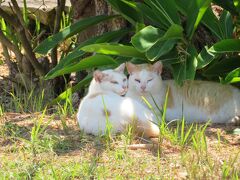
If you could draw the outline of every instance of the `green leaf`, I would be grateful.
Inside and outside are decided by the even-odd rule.
[[[223,40],[214,44],[208,51],[211,53],[221,53],[236,52],[240,52],[240,39],[226,39],[224,40]]]
[[[108,3],[118,12],[127,20],[132,24],[135,26],[137,22],[138,23],[143,23],[143,19],[141,11],[138,9],[136,3],[131,1],[123,0],[107,0]]]
[[[96,24],[109,19],[116,17],[117,16],[110,16],[100,15],[102,16],[97,16],[86,18],[75,23],[65,28],[61,31],[51,36],[46,39],[33,50],[37,53],[43,54],[47,54],[49,50],[50,50],[56,46],[61,42],[70,37],[84,30],[90,26],[96,25]]]
[[[186,30],[187,28],[187,34],[190,39],[192,39],[193,34],[198,26],[203,16],[207,10],[211,2],[211,0],[196,0],[198,1],[193,1],[187,2],[191,5],[189,6],[188,7],[188,16],[187,25]]]
[[[201,69],[203,68],[213,61],[216,57],[215,55],[208,52],[208,48],[206,45],[198,55],[197,58],[198,63],[197,68],[197,69]]]
[[[187,52],[188,54],[186,58],[181,60],[179,63],[173,64],[171,66],[173,70],[172,70],[174,78],[175,81],[180,85],[182,85],[184,81],[184,80],[189,79],[194,79],[196,71],[197,63],[197,51],[192,44],[189,48],[188,46]]]
[[[63,100],[67,99],[69,94],[72,94],[77,91],[84,87],[85,85],[89,84],[90,80],[91,82],[92,76],[90,75],[86,77],[76,85],[70,88],[69,88],[62,93],[56,98],[51,101],[48,105],[52,105],[57,103],[61,101],[62,100]]]
[[[197,51],[194,46],[190,46],[187,50],[187,51],[189,55],[187,58],[186,65],[186,79],[188,79],[193,80],[195,77],[197,65],[198,64],[197,57],[198,53],[197,55]]]
[[[208,69],[204,71],[203,75],[206,76],[210,77],[213,76],[222,76],[231,71],[232,71],[237,68],[240,67],[240,57],[236,56],[238,57],[232,57],[221,59],[215,62],[207,68]]]
[[[177,11],[176,4],[174,0],[160,0],[162,1],[156,0],[145,0],[144,2],[147,4],[154,13],[155,15],[155,19],[161,24],[161,28],[167,29],[173,24],[180,24],[180,19]],[[145,14],[144,12],[143,16]]]
[[[178,39],[182,38],[183,34],[181,33],[183,33],[183,29],[180,25],[174,24],[172,24],[166,32],[161,40],[165,40],[173,38],[171,39]]]
[[[176,49],[172,49],[170,52],[165,55],[161,56],[161,58],[159,58],[163,64],[165,66],[173,64],[179,63],[180,61],[178,53]]]
[[[223,11],[221,15],[219,20],[220,22],[220,26],[224,36],[223,38],[226,39],[233,38],[233,25],[232,18],[230,13],[224,10]]]
[[[206,11],[202,19],[202,22],[212,33],[214,35],[218,38],[218,40],[224,39],[224,35],[221,29],[221,27],[219,21],[215,15],[214,14],[211,8],[209,7]]]
[[[67,66],[62,69],[58,70],[52,74],[47,74],[45,77],[45,79],[51,79],[56,77],[62,75],[66,74],[83,70],[94,68],[102,66],[111,65],[117,64],[117,62],[112,58],[108,56],[102,55],[94,55],[96,56],[91,56],[81,60],[81,61],[73,65],[71,65]]]
[[[170,51],[171,51],[175,44],[176,44],[177,40],[175,39],[168,39],[170,40],[163,41],[159,41],[155,44],[147,51],[146,56],[150,61],[153,61],[168,53]]]
[[[159,29],[151,26],[148,26],[143,29],[137,33],[132,37],[131,42],[135,48],[141,52],[145,52],[147,51],[155,44],[159,41],[163,41],[171,39],[181,39],[182,37],[183,28],[180,26],[176,24],[174,24],[169,27],[169,28],[164,34],[162,33],[164,32]]]
[[[173,76],[176,83],[180,85],[183,85],[183,81],[185,80],[186,75],[185,62],[178,62],[180,63],[173,64],[171,65],[172,69]]]
[[[120,39],[121,38],[129,32],[132,30],[130,29],[123,29],[115,31],[105,33],[99,36],[91,38],[80,44],[70,53],[61,59],[59,63],[48,73],[48,76],[52,75],[54,73],[59,70],[65,68],[63,67],[70,65],[68,64],[73,64],[77,62],[81,56],[85,54],[85,52],[81,50],[82,49],[80,48],[93,43],[98,43],[111,41],[116,39]]]
[[[141,52],[145,52],[155,44],[158,40],[158,39],[164,35],[164,32],[161,30],[152,26],[147,26],[137,33],[131,38],[131,42],[136,49]]]
[[[225,84],[229,83],[233,83],[240,82],[240,68],[238,68],[234,70],[229,73],[225,78],[226,79],[221,79],[221,83]]]
[[[192,32],[190,33],[190,37],[194,36],[193,35],[193,34],[197,28],[199,23],[200,23],[201,20],[206,11],[210,5],[211,4],[211,0],[198,0],[198,3],[199,11],[197,15],[196,20],[194,24]]]
[[[211,31],[219,40],[231,38],[233,37],[233,23],[232,18],[230,13],[224,10],[223,11],[221,15],[219,21],[216,17],[213,12],[211,8],[208,8],[208,9],[205,14],[202,20],[203,24],[208,28],[211,30]]]
[[[151,24],[157,27],[162,27],[162,23],[159,21],[163,20],[157,16],[156,15],[152,10],[150,7],[145,4],[141,3],[138,3],[137,6],[140,10],[140,11],[144,12],[143,15],[143,16],[148,22],[152,22],[149,24]]]
[[[120,39],[132,30],[130,29],[122,29],[115,31],[107,32],[99,36],[91,38],[77,46],[74,50],[62,59],[61,58],[61,62],[64,62],[64,65],[66,65],[70,63],[72,59],[75,59],[80,57],[86,53],[80,49],[83,47],[94,43],[101,43],[108,42],[113,40]]]
[[[119,44],[102,43],[98,44],[94,44],[86,46],[80,49],[87,52],[94,52],[102,54],[112,55],[116,55],[121,56],[130,57],[145,58],[145,55],[136,50],[134,47],[130,46],[123,45]]]

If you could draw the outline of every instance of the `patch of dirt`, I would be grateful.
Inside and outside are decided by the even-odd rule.
[[[137,177],[143,177],[147,175],[153,175],[164,174],[165,171],[176,179],[186,179],[189,172],[185,169],[191,165],[191,158],[193,164],[198,161],[197,159],[198,155],[188,145],[183,149],[178,145],[172,143],[168,140],[164,139],[160,148],[160,155],[156,145],[149,148],[137,148],[133,150],[124,147],[124,142],[118,138],[113,141],[110,145],[110,150],[106,149],[106,144],[101,139],[88,135],[83,135],[80,131],[76,119],[51,115],[51,116],[46,115],[43,117],[38,113],[33,114],[11,113],[5,113],[0,119],[0,129],[5,128],[5,136],[0,137],[0,158],[7,155],[11,159],[16,160],[14,147],[16,145],[16,141],[19,141],[17,147],[19,149],[24,149],[24,143],[18,139],[23,139],[30,140],[32,127],[37,123],[42,122],[41,127],[47,126],[44,134],[48,134],[59,139],[53,149],[56,155],[52,155],[49,153],[41,153],[35,158],[40,159],[44,159],[58,163],[62,162],[69,163],[75,162],[82,163],[86,161],[93,164],[92,159],[98,157],[97,164],[98,167],[103,166],[110,169],[110,175],[118,174],[119,173],[124,177],[129,177],[129,174],[133,173],[137,175]],[[227,162],[240,151],[240,135],[234,135],[230,133],[236,127],[234,126],[212,125],[206,128],[206,135],[208,157],[217,164],[217,170],[225,162]],[[148,144],[147,141],[137,137],[131,144],[133,145]],[[189,160],[183,163],[182,156],[183,152],[188,153]],[[15,145],[12,147],[13,139],[9,136],[14,136]],[[235,164],[240,165],[240,157]],[[63,129],[63,121],[67,128]],[[125,161],[124,158],[131,159]],[[15,135],[12,131],[16,131]]]
[[[178,145],[177,145],[164,138],[160,148],[160,155],[156,144],[152,146],[144,140],[140,138],[135,138],[131,144],[133,145],[148,144],[150,148],[137,148],[133,150],[129,149],[124,146],[124,141],[118,138],[113,141],[110,145],[110,149],[106,148],[106,144],[101,139],[88,135],[83,135],[80,131],[76,119],[58,116],[52,116],[45,115],[44,117],[39,113],[32,114],[12,113],[5,113],[0,119],[0,130],[5,129],[5,136],[0,137],[0,157],[5,157],[7,156],[14,161],[17,159],[14,148],[16,148],[16,141],[18,141],[17,146],[18,149],[24,149],[24,141],[18,140],[23,138],[30,141],[32,127],[37,123],[42,122],[41,127],[47,126],[44,135],[48,134],[59,139],[59,140],[54,147],[55,154],[44,153],[38,154],[35,158],[39,161],[43,160],[57,163],[56,165],[63,162],[71,164],[72,162],[81,164],[87,161],[89,163],[96,163],[96,166],[100,168],[102,166],[111,172],[107,177],[111,178],[120,173],[121,177],[129,178],[129,174],[133,173],[138,177],[142,177],[155,175],[157,178],[158,174],[164,175],[165,172],[167,177],[173,177],[176,179],[184,179],[189,178],[189,171],[187,169],[195,165],[201,159],[197,159],[198,155],[188,145],[183,149]],[[212,125],[206,128],[207,153],[208,152],[207,156],[214,164],[215,170],[220,169],[224,162],[231,162],[231,158],[237,155],[240,151],[240,135],[234,135],[230,133],[236,126]],[[220,177],[219,173],[208,176]],[[240,158],[237,159],[236,165],[240,165]],[[17,137],[16,139],[8,138],[11,136]],[[65,123],[66,129],[63,128],[63,122]],[[187,161],[183,161],[186,155]],[[181,156],[184,152],[185,156]],[[97,161],[93,159],[97,157]]]

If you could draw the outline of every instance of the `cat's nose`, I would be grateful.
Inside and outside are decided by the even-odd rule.
[[[144,90],[146,89],[146,85],[141,85],[141,89]]]

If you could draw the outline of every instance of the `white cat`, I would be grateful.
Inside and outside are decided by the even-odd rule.
[[[145,136],[152,137],[156,137],[159,135],[159,131],[158,126],[153,123],[154,117],[152,113],[147,108],[137,101],[130,98],[119,96],[125,94],[127,90],[127,78],[123,72],[125,68],[125,64],[121,64],[117,69],[111,70],[100,71],[98,70],[94,72],[94,77],[90,84],[88,94],[84,97],[79,106],[77,117],[80,127],[80,129],[87,133],[94,134],[92,135],[104,134],[106,130],[106,124],[108,120],[112,127],[111,131],[112,133],[123,132],[129,124],[136,123],[136,129],[139,133],[143,133]]]
[[[236,88],[229,85],[223,85],[218,83],[206,81],[185,81],[184,85],[181,87],[175,84],[174,80],[168,80],[162,81],[161,75],[162,69],[162,63],[157,61],[154,65],[147,64],[135,65],[131,63],[127,63],[127,69],[130,75],[129,80],[129,89],[126,95],[127,96],[141,101],[141,96],[144,96],[154,108],[155,112],[159,112],[152,98],[153,97],[159,108],[162,109],[165,99],[167,90],[168,92],[168,101],[166,115],[166,120],[170,121],[174,119],[180,119],[184,116],[186,122],[205,122],[209,120],[215,123],[224,123],[234,121],[239,121],[240,109],[240,91]]]

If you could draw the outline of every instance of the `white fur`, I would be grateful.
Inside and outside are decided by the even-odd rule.
[[[230,88],[232,92],[232,97],[219,106],[221,107],[220,108],[213,112],[209,112],[207,107],[203,109],[203,108],[197,106],[190,103],[185,99],[183,97],[179,92],[178,90],[181,89],[173,80],[166,80],[168,81],[163,81],[163,84],[166,88],[167,86],[171,87],[173,98],[174,105],[172,108],[168,108],[166,114],[166,119],[169,121],[175,119],[181,119],[182,115],[186,121],[187,122],[203,122],[210,121],[214,123],[226,123],[231,122],[231,121],[235,116],[239,116],[240,114],[240,94],[239,90],[233,87],[226,85],[225,89],[226,88]],[[206,96],[203,96],[204,92],[203,94],[199,94],[199,99],[201,99],[201,101],[214,101],[214,98],[210,98]],[[214,91],[215,89],[207,87],[206,87],[205,91]],[[202,81],[203,85],[206,82]],[[161,93],[163,97],[165,95]],[[210,85],[209,82],[206,84]],[[219,86],[221,86],[220,83]],[[222,97],[217,97],[220,98]]]
[[[127,77],[123,74],[123,70],[116,72],[116,70],[107,70],[102,72],[96,71],[94,75],[94,78],[90,84],[88,93],[83,99],[80,104],[77,115],[77,119],[80,125],[80,129],[87,133],[94,134],[92,135],[104,134],[106,130],[106,125],[107,119],[104,112],[106,111],[109,112],[108,116],[109,122],[111,125],[111,133],[123,132],[125,128],[136,120],[137,124],[137,131],[143,133],[147,136],[157,136],[159,132],[158,126],[157,126],[151,122],[154,118],[152,113],[140,103],[130,98],[123,97],[119,96],[126,93],[126,88],[122,88],[127,86],[127,81],[123,81]],[[111,81],[117,81],[119,84],[111,83]],[[102,78],[101,73],[105,75]]]
[[[128,91],[126,95],[128,97],[130,97],[137,100],[141,102],[147,107],[147,105],[143,100],[142,96],[143,97],[151,104],[154,109],[156,113],[159,113],[158,107],[159,108],[161,109],[164,102],[164,95],[160,93],[163,91],[165,92],[165,86],[163,86],[161,77],[158,73],[150,71],[145,70],[141,70],[138,74],[134,73],[130,74],[129,79],[129,84]],[[146,87],[145,91],[142,91],[141,86],[146,86]],[[135,80],[136,79],[141,79],[140,83]],[[153,80],[149,81],[147,81],[151,79]]]
[[[153,71],[144,69],[144,68],[140,71],[131,63],[129,68],[127,65],[128,70],[130,74],[129,81],[129,89],[126,96],[133,98],[145,104],[142,100],[141,96],[144,96],[154,108],[155,111],[158,112],[158,108],[156,107],[154,102],[151,96],[152,95],[159,108],[162,109],[165,99],[166,94],[168,87],[170,87],[172,96],[173,103],[172,107],[167,108],[166,115],[166,120],[170,121],[174,119],[181,119],[184,115],[185,122],[205,122],[209,120],[215,123],[224,123],[229,122],[236,116],[240,116],[240,94],[239,90],[231,86],[224,86],[230,89],[232,93],[232,97],[220,104],[218,109],[213,112],[209,112],[207,107],[202,108],[190,103],[191,102],[184,98],[181,93],[181,87],[177,85],[171,80],[166,81],[162,81],[161,76],[161,66],[159,66],[160,70],[160,73]],[[207,83],[203,81],[199,82],[205,85],[200,91],[196,92],[189,92],[196,94],[196,101],[215,101],[214,97],[207,97],[208,91],[219,93],[217,88],[215,89],[216,86],[222,86],[210,82]],[[141,87],[142,83],[146,85],[146,91],[142,92]],[[150,80],[153,76],[154,79],[150,82],[146,83],[149,78]],[[140,83],[134,79],[140,79]],[[221,98],[221,94],[216,97],[217,98]],[[191,96],[187,98],[192,98]],[[215,102],[217,103],[221,101]]]

